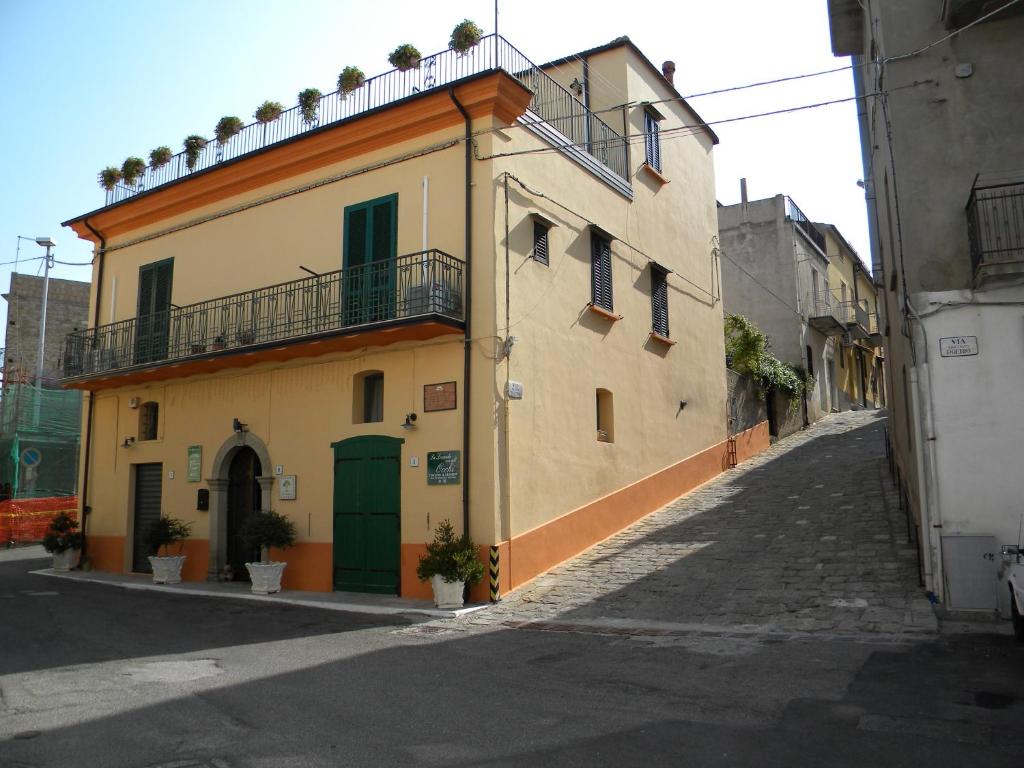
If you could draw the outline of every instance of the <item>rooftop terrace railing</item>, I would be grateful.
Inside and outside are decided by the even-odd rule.
[[[823,254],[826,253],[826,243],[824,235],[813,224],[791,198],[786,196],[786,211],[787,215],[802,232],[821,250]]]
[[[249,348],[266,343],[282,344],[321,334],[434,314],[457,320],[462,319],[463,261],[437,249],[388,259],[222,297],[71,333],[66,339],[64,378],[74,378]]]
[[[147,167],[134,186],[119,184],[105,194],[107,206],[144,192],[323,127],[337,123],[420,94],[445,87],[468,77],[501,68],[534,92],[528,110],[564,135],[570,143],[586,151],[623,179],[628,179],[626,139],[616,132],[504,38],[494,34],[483,37],[479,44],[465,54],[447,50],[422,58],[419,67],[408,71],[393,70],[366,80],[362,86],[347,94],[336,91],[320,97],[314,120],[306,120],[299,105],[286,110],[275,120],[268,123],[253,122],[222,144],[213,139],[201,150],[190,168],[185,151],[175,155],[159,168]]]

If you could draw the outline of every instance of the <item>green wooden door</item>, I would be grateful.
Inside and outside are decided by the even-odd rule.
[[[164,360],[167,356],[173,270],[173,258],[141,266],[139,272],[135,343],[135,364]]]
[[[344,278],[342,311],[344,324],[351,325],[395,319],[395,261],[397,254],[397,195],[390,195],[345,208],[344,216],[344,241],[343,256]]]
[[[334,443],[334,589],[340,590],[392,594],[398,594],[400,579],[400,524],[401,502],[400,473],[401,439],[381,436],[363,436]]]

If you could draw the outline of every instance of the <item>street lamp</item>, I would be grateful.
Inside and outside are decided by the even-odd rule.
[[[40,410],[40,402],[44,364],[44,356],[49,274],[52,263],[51,249],[56,246],[56,242],[50,237],[43,236],[35,239],[36,243],[46,249],[41,315],[39,330],[35,384],[36,392],[34,414],[34,423],[38,425]]]

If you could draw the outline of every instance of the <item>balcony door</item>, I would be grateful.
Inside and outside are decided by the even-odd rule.
[[[396,298],[397,214],[398,195],[390,195],[347,207],[344,212],[343,281],[343,297],[342,312],[344,325],[352,325],[395,319]]]
[[[173,270],[173,258],[141,266],[139,270],[139,279],[135,345],[135,364],[142,364],[162,360],[167,358]]]

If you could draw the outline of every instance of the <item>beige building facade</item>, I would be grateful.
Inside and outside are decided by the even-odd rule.
[[[472,59],[441,53],[424,59],[419,70],[381,74],[351,94],[323,96],[315,125],[286,110],[266,147],[232,154],[251,126],[219,149],[211,142],[191,171],[179,160],[149,172],[142,189],[114,189],[104,207],[66,223],[96,246],[90,330],[69,336],[64,384],[87,390],[82,470],[88,554],[97,568],[115,571],[145,570],[140,533],[156,514],[192,521],[185,578],[215,578],[251,555],[236,540],[239,521],[256,509],[274,508],[296,523],[299,543],[275,557],[288,561],[284,587],[315,590],[348,589],[424,597],[430,588],[415,579],[416,562],[438,522],[448,518],[499,559],[498,587],[507,592],[728,467],[722,311],[714,246],[713,133],[708,129],[670,139],[655,132],[701,122],[661,73],[626,39],[579,55],[601,78],[556,63],[538,68],[500,37],[488,36]],[[737,436],[740,459],[768,444],[764,427]],[[608,124],[592,111],[602,100],[637,103]],[[378,93],[403,94],[381,105]],[[571,83],[582,74],[582,96]]]

